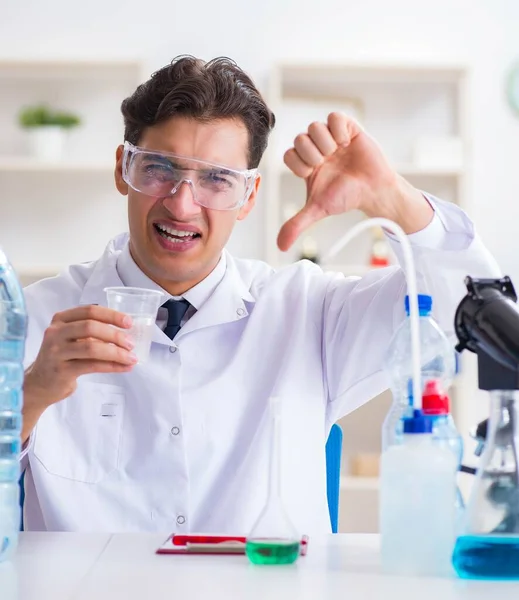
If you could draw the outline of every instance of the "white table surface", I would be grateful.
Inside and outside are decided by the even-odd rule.
[[[0,600],[48,599],[63,600],[74,598],[80,585],[101,555],[112,537],[108,534],[41,533],[33,533],[27,532],[20,535],[19,547],[13,563],[0,563]]]
[[[0,600],[126,600],[176,599],[303,600],[400,600],[409,598],[415,600],[485,599],[500,600],[519,600],[519,582],[485,582],[444,579],[395,577],[381,574],[378,551],[378,535],[339,535],[310,539],[308,555],[299,559],[295,565],[266,567],[250,565],[244,556],[158,556],[154,552],[167,536],[152,534],[117,534],[25,533],[21,535],[19,551],[13,564],[0,564]]]

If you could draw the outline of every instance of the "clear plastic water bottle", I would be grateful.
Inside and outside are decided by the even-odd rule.
[[[407,317],[394,334],[387,351],[384,367],[388,375],[393,396],[393,402],[384,422],[382,430],[382,452],[390,445],[402,442],[402,417],[412,415],[412,368],[411,323],[409,316],[409,296],[405,297],[405,306]],[[453,381],[456,370],[456,361],[454,347],[431,315],[432,307],[432,297],[428,295],[418,295],[421,361],[422,391],[427,381],[433,380],[441,382],[443,389],[447,390]]]
[[[455,505],[457,460],[450,448],[437,444],[433,434],[433,419],[423,414],[421,410],[414,410],[412,417],[403,418],[403,429],[402,442],[391,446],[383,453],[381,463],[380,516],[381,546],[381,557],[384,570],[395,574],[408,575],[444,576],[452,574],[451,559],[457,521],[457,515]]]
[[[442,384],[437,380],[430,380],[426,382],[422,397],[422,409],[423,413],[432,419],[433,427],[433,439],[441,446],[450,449],[455,457],[459,468],[462,462],[463,456],[463,440],[454,422],[450,409],[450,400],[448,395],[442,388]],[[457,490],[456,505],[458,512],[458,525],[461,525],[461,520],[463,515],[464,503],[462,494],[458,486]]]
[[[19,489],[22,415],[23,393],[23,379],[24,375],[23,362],[27,329],[27,317],[22,289],[15,273],[2,250],[0,248],[0,562],[12,556],[17,544],[21,518],[19,499]]]
[[[431,416],[433,420],[433,434],[439,443],[443,443],[452,450],[460,465],[463,457],[463,442],[462,437],[457,429],[450,411],[450,401],[449,397],[438,380],[430,380],[426,382],[422,397],[422,409],[425,415]]]

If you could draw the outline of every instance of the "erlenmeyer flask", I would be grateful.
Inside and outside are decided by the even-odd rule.
[[[270,430],[270,448],[268,490],[266,504],[246,540],[246,554],[251,562],[255,564],[289,564],[296,561],[300,552],[300,538],[283,505],[281,497],[280,438],[281,416],[280,398],[272,397],[269,404],[271,425]]]
[[[519,579],[519,453],[518,410],[516,391],[493,391],[491,395],[491,411],[486,442],[465,516],[463,534],[457,540],[453,557],[454,568],[461,577],[468,578]]]

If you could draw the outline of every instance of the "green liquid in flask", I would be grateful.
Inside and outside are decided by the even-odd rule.
[[[267,500],[263,509],[246,539],[245,552],[250,562],[257,565],[285,565],[294,563],[299,557],[301,536],[292,524],[290,519],[284,508],[281,496],[280,431],[280,418],[281,414],[279,398],[271,397],[269,403],[271,423],[270,432],[270,455]]]
[[[245,551],[248,558],[254,564],[270,565],[291,564],[297,560],[300,550],[300,544],[298,541],[272,538],[260,538],[258,539],[247,540]]]

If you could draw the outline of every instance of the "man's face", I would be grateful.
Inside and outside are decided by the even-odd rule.
[[[195,202],[191,186],[184,182],[173,195],[161,198],[152,197],[136,191],[125,183],[122,177],[123,146],[117,149],[117,161],[115,173],[116,185],[121,194],[128,196],[128,207],[130,238],[130,250],[133,258],[142,271],[172,295],[178,295],[188,290],[207,276],[215,267],[230,236],[236,221],[245,218],[253,206],[259,183],[258,179],[248,200],[241,208],[230,210],[216,210],[203,207]],[[228,119],[203,123],[190,118],[175,117],[166,122],[146,129],[138,143],[139,148],[161,152],[167,152],[226,166],[238,170],[247,170],[248,134],[246,127],[240,120]],[[165,228],[176,234],[180,241],[173,241],[164,234]],[[196,236],[186,234],[195,232]]]

